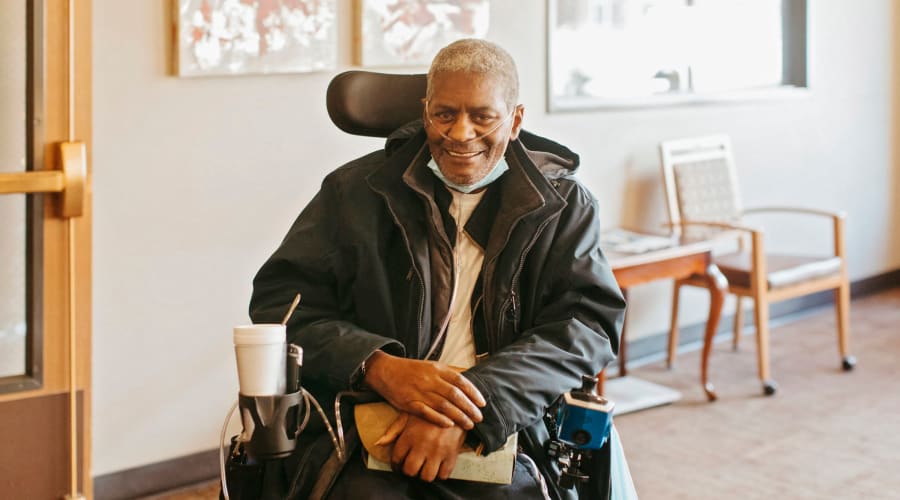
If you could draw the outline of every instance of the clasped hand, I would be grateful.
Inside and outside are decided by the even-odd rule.
[[[386,432],[375,444],[380,445],[387,445],[394,442],[391,459],[392,466],[395,471],[430,482],[438,478],[444,480],[448,478],[455,466],[460,448],[466,436],[466,431],[456,425],[448,428],[437,426],[416,416],[401,412]]]
[[[447,428],[457,425],[465,430],[470,430],[483,418],[479,407],[484,407],[486,403],[479,390],[466,378],[455,370],[439,362],[416,360],[392,356],[382,351],[377,351],[368,359],[365,380],[366,385],[386,399],[394,408],[422,418],[436,425]]]

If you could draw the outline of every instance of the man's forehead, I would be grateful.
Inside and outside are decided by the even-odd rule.
[[[434,74],[432,84],[432,94],[429,99],[434,105],[442,105],[465,104],[472,106],[488,108],[505,107],[505,95],[504,80],[495,75],[465,71]]]

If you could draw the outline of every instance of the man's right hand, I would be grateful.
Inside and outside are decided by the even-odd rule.
[[[484,407],[486,403],[479,390],[467,379],[457,371],[441,363],[430,361],[415,360],[392,356],[382,351],[377,351],[366,361],[365,384],[383,397],[393,406],[398,409],[420,417],[441,427],[451,427],[455,424],[467,430],[472,429],[483,418],[479,407]]]

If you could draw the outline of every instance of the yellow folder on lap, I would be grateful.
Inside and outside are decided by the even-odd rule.
[[[472,448],[464,444],[461,449],[454,469],[450,475],[450,479],[456,479],[480,482],[503,484],[511,484],[517,448],[517,434],[512,434],[503,447],[486,456],[477,454]],[[375,445],[376,441],[381,438],[400,413],[385,401],[358,405],[354,409],[356,423],[359,436],[366,453],[364,458],[367,466],[370,470],[392,471],[390,461],[393,444],[385,445]]]

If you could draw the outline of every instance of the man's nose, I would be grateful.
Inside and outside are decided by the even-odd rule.
[[[461,115],[453,122],[447,132],[447,136],[453,140],[459,142],[467,142],[472,140],[478,136],[477,130],[475,126],[468,117],[467,115]]]

